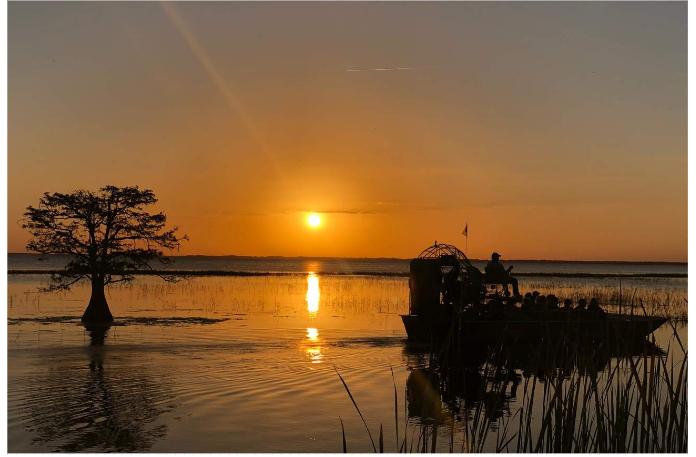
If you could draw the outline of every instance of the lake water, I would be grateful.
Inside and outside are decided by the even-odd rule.
[[[414,386],[414,374],[428,362],[423,353],[407,344],[399,314],[408,313],[408,279],[401,277],[316,275],[336,267],[338,260],[317,266],[296,260],[291,270],[305,275],[246,277],[197,277],[171,285],[153,277],[141,277],[129,286],[111,288],[107,298],[117,322],[104,333],[83,328],[78,322],[89,298],[89,285],[79,285],[70,293],[38,295],[37,288],[48,279],[45,275],[9,275],[8,280],[8,441],[9,452],[88,451],[193,452],[342,452],[342,419],[349,452],[372,452],[371,441],[335,370],[344,377],[376,441],[382,424],[386,451],[396,451],[394,388],[396,384],[400,440],[416,431],[429,419],[415,413],[406,400]],[[683,307],[678,313],[686,314],[687,279],[681,278],[640,279],[631,279],[629,291],[657,308],[668,302],[668,309]],[[616,279],[541,279],[521,281],[523,292],[532,288],[562,296],[577,296],[592,293],[610,297],[619,290]],[[507,396],[496,423],[513,417],[522,393]],[[371,263],[356,265],[349,263],[351,271],[382,268],[393,271],[392,261]],[[670,327],[655,332],[659,347],[675,346]],[[443,426],[437,449],[447,451],[451,433]],[[257,271],[284,271],[277,265],[256,265]],[[686,324],[679,325],[679,334],[688,345]],[[463,435],[456,431],[452,436],[455,446],[461,446]],[[607,266],[574,265],[597,272]],[[658,273],[676,266],[651,266]],[[228,269],[242,270],[237,262]],[[19,264],[10,258],[10,269]],[[493,450],[494,439],[485,448]]]
[[[326,273],[397,273],[408,274],[410,260],[402,259],[355,259],[325,258],[250,258],[195,256],[171,257],[171,264],[153,266],[160,269],[261,272],[280,272],[301,273],[305,272]],[[684,263],[643,263],[539,261],[520,260],[510,261],[500,260],[506,266],[514,264],[514,273],[571,274],[625,274],[629,275],[650,274],[685,275],[688,273],[688,265]],[[44,260],[39,260],[41,256],[34,254],[8,254],[9,269],[27,270],[38,269],[60,269],[66,264],[68,258],[61,256],[50,256]],[[488,260],[472,260],[473,265],[483,270]]]

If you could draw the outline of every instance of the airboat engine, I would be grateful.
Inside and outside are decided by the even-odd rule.
[[[414,315],[426,315],[431,313],[441,302],[441,288],[442,280],[441,263],[439,258],[413,258],[410,263],[410,277],[409,281],[410,299],[409,314]]]
[[[441,311],[448,306],[462,306],[468,302],[471,294],[467,293],[467,288],[470,282],[469,277],[474,270],[478,271],[458,248],[452,245],[434,243],[434,245],[424,250],[418,257],[411,260],[409,282],[410,298],[409,315],[427,316]]]

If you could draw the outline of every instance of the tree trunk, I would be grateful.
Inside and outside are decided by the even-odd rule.
[[[90,301],[86,310],[82,317],[82,322],[91,323],[110,323],[114,320],[107,303],[105,295],[104,278],[94,277],[92,281],[92,292]]]

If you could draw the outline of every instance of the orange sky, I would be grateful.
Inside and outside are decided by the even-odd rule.
[[[9,3],[9,132],[8,221],[9,252],[23,252],[28,236],[17,223],[25,206],[36,203],[43,192],[135,184],[155,190],[170,221],[190,236],[181,254],[388,257],[412,257],[435,240],[464,246],[463,227],[469,221],[469,257],[486,258],[496,249],[504,258],[687,261],[687,3],[384,3],[172,3]],[[308,211],[323,213],[322,227],[313,230],[305,223]],[[409,68],[389,71],[346,71],[378,68]]]

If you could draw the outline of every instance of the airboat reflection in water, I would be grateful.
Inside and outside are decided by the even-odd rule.
[[[501,344],[496,346],[477,345],[466,351],[453,352],[445,350],[437,353],[425,352],[419,346],[405,346],[404,353],[410,372],[406,382],[408,417],[418,419],[422,425],[447,424],[453,419],[460,423],[480,414],[491,422],[511,415],[514,404],[530,393],[530,385],[537,381],[544,383],[559,383],[566,379],[588,376],[596,380],[598,375],[622,359],[638,357],[649,354],[662,357],[667,353],[649,341],[635,341],[621,347],[614,345],[551,345],[542,343]]]
[[[606,342],[641,340],[665,323],[668,319],[659,317],[584,311],[522,309],[516,306],[516,300],[510,297],[502,279],[483,273],[471,264],[463,252],[451,245],[435,244],[410,261],[409,296],[409,315],[401,315],[409,340],[428,344],[450,342],[493,344],[507,342],[567,341],[576,339]]]

